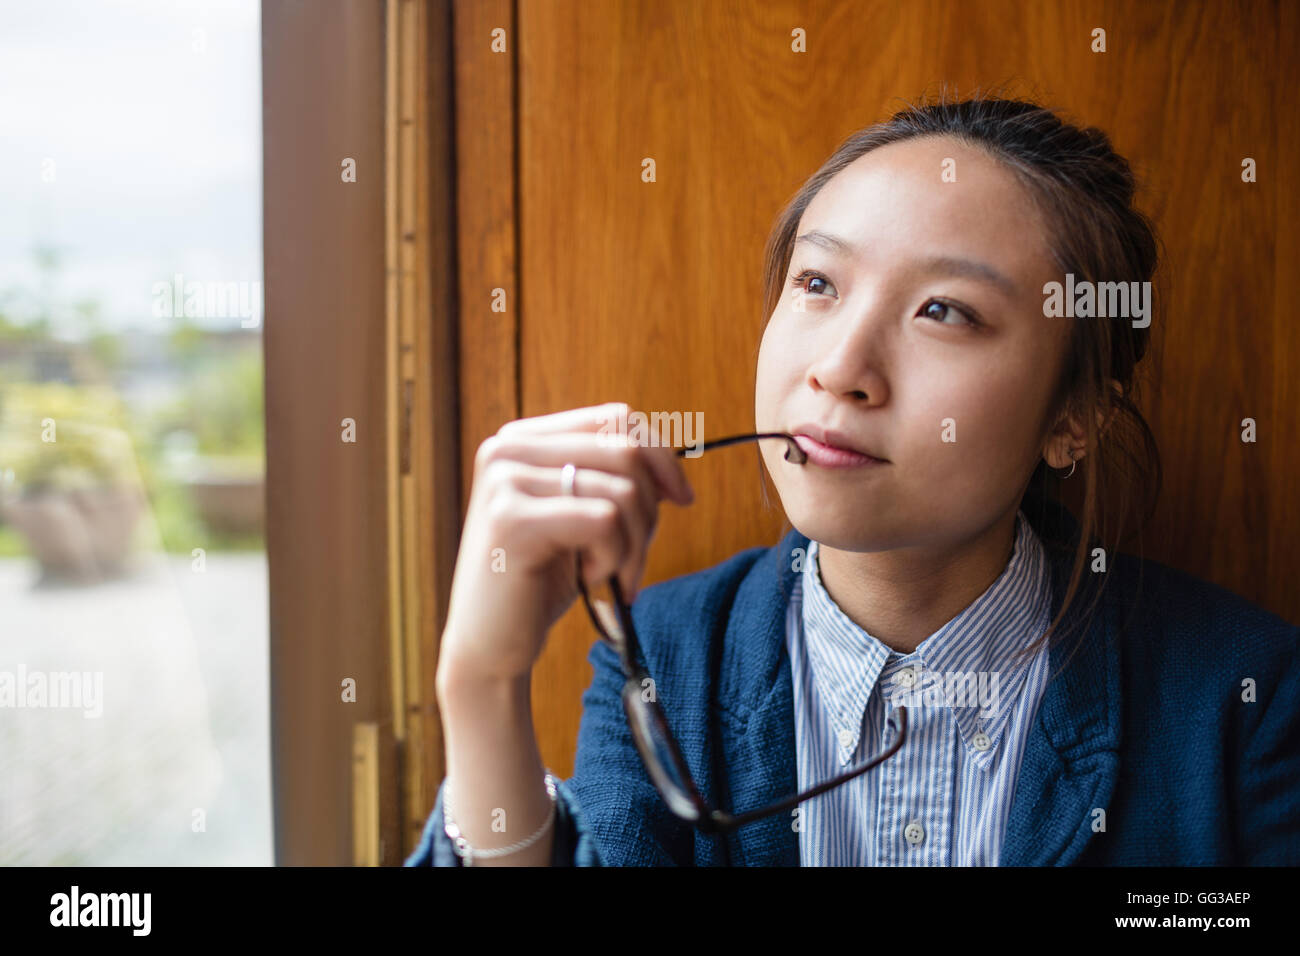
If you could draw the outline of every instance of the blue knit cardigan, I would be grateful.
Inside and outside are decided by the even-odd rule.
[[[1051,677],[1028,737],[999,864],[1005,866],[1122,865],[1298,865],[1300,856],[1300,630],[1229,591],[1161,564],[1118,553],[1110,557],[1096,613],[1081,615],[1104,574],[1088,571],[1067,620],[1072,625],[1050,649]],[[734,813],[786,798],[797,791],[791,668],[783,633],[797,556],[805,554],[809,539],[792,529],[776,547],[746,549],[714,567],[648,586],[632,607],[647,669],[695,780],[708,801]],[[702,834],[672,815],[650,781],[630,735],[620,696],[624,678],[614,652],[597,640],[589,655],[595,678],[585,694],[573,777],[559,783],[553,865],[799,865],[798,836],[785,813],[750,823],[727,837]],[[1053,578],[1053,618],[1061,605],[1080,527],[1065,507],[1031,494],[1021,506],[1046,547]],[[419,844],[405,865],[461,865],[442,829],[442,787]]]

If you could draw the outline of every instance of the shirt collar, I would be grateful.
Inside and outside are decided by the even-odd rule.
[[[1043,634],[1050,619],[1051,595],[1046,557],[1041,543],[1023,512],[1017,511],[1014,551],[1002,573],[984,593],[905,656],[891,649],[850,620],[827,593],[820,576],[817,541],[811,541],[800,581],[804,640],[815,683],[837,739],[840,763],[847,763],[856,751],[868,700],[878,685],[885,699],[898,706],[950,706],[971,759],[981,768],[990,765],[1000,748],[1014,704],[1024,684],[1031,661],[1014,662],[1015,653]]]

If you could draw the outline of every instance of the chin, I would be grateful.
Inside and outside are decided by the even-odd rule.
[[[786,514],[792,526],[801,534],[825,547],[852,552],[871,552],[887,550],[898,545],[888,536],[883,535],[881,527],[871,525],[860,514],[844,515],[822,509],[796,509],[786,508]]]

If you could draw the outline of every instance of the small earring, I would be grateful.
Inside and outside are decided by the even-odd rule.
[[[1062,480],[1067,479],[1073,475],[1077,461],[1077,460],[1073,451],[1070,452],[1072,462],[1070,470],[1065,476],[1057,476]]]

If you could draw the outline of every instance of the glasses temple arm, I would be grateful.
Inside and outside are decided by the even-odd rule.
[[[801,464],[807,463],[807,455],[798,444],[793,435],[779,432],[735,435],[717,439],[677,450],[677,457],[687,457],[689,452],[696,452],[689,457],[696,457],[701,453],[710,449],[740,443],[770,438],[778,438],[787,441],[789,446],[785,454],[786,460]]]
[[[892,756],[900,749],[905,737],[907,720],[906,708],[898,708],[899,723],[899,732],[895,741],[883,752],[867,763],[786,800],[753,810],[733,817],[720,812],[715,814],[715,819],[726,822],[733,827],[741,826],[756,819],[787,809],[791,809],[803,802],[829,790],[868,771]]]

